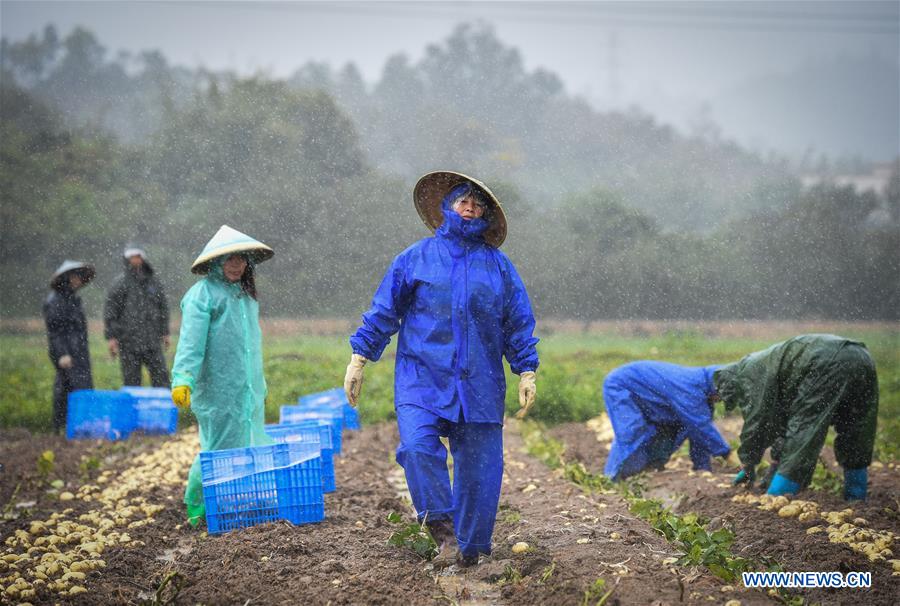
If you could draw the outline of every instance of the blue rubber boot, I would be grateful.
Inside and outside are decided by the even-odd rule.
[[[767,494],[777,496],[797,493],[800,489],[800,485],[784,476],[779,473],[776,473],[771,482],[767,491]]]
[[[845,469],[844,474],[844,479],[845,483],[844,490],[844,496],[845,500],[865,500],[867,495],[867,477],[868,479],[867,467],[860,469]]]

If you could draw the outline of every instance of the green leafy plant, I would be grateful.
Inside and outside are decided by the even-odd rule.
[[[497,582],[500,586],[512,584],[517,584],[521,582],[523,578],[521,572],[512,566],[507,564],[501,577]]]
[[[602,578],[597,578],[585,591],[580,606],[603,606],[615,589],[615,587],[606,590],[606,581]]]
[[[424,524],[412,523],[404,523],[402,516],[398,513],[392,511],[387,517],[387,521],[396,524],[401,525],[401,528],[392,534],[388,541],[390,545],[407,548],[411,550],[423,559],[430,560],[436,556],[438,551],[437,545],[428,532]]]
[[[91,455],[82,455],[79,465],[79,472],[83,479],[89,477],[91,472],[100,468],[101,462],[98,457]]]
[[[55,468],[55,453],[51,450],[46,450],[38,457],[36,465],[38,474],[41,481],[46,481]]]
[[[520,513],[516,511],[509,511],[504,514],[502,521],[506,523],[514,524],[520,522],[522,518]]]
[[[544,584],[550,579],[554,572],[556,567],[556,563],[551,561],[551,564],[544,569],[541,575],[539,582],[540,584]]]
[[[733,555],[731,549],[734,539],[733,533],[727,528],[720,528],[710,533],[705,527],[708,521],[693,513],[678,516],[665,507],[659,502],[651,499],[633,498],[631,502],[630,511],[646,521],[664,536],[668,542],[681,548],[683,554],[677,562],[681,565],[704,565],[717,576],[727,581],[734,581],[740,578],[741,573],[753,569],[753,561]]]
[[[841,494],[843,490],[843,480],[833,471],[828,466],[821,458],[816,465],[810,485],[811,489],[827,492],[834,494]]]
[[[702,565],[718,576],[728,581],[734,581],[740,578],[741,573],[759,567],[758,563],[733,555],[730,550],[734,540],[734,534],[726,528],[721,528],[709,533],[705,527],[708,521],[691,512],[681,517],[663,506],[659,501],[642,498],[643,486],[640,475],[624,482],[613,482],[604,476],[590,473],[581,463],[566,464],[560,457],[547,457],[542,460],[552,468],[562,468],[565,478],[589,491],[606,492],[617,492],[629,503],[632,513],[643,519],[664,536],[668,542],[679,548],[683,552],[678,562],[683,565]],[[536,423],[524,424],[523,434],[528,452],[537,456],[550,452],[560,452],[564,447],[554,440],[545,437],[540,426]]]

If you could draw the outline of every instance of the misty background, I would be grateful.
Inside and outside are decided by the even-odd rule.
[[[96,316],[128,242],[144,245],[174,307],[191,282],[190,264],[221,223],[228,224],[273,246],[277,256],[260,269],[261,310],[269,316],[349,316],[363,312],[391,257],[427,233],[412,207],[411,187],[422,173],[438,169],[462,170],[485,181],[504,203],[511,229],[504,247],[523,276],[539,318],[774,318],[897,319],[900,315],[900,68],[900,10],[897,3],[642,3],[111,3],[3,2],[0,81],[0,192],[2,196],[2,315],[37,316],[50,274],[64,257],[96,263],[99,278],[83,292],[88,313]]]

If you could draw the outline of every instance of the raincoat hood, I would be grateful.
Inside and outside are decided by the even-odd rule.
[[[467,189],[465,185],[459,185],[451,190],[443,199],[441,203],[441,210],[443,217],[443,221],[436,231],[435,236],[468,242],[485,242],[485,232],[490,228],[490,223],[483,218],[465,219],[451,208],[451,204],[457,197]]]
[[[67,283],[69,274],[76,271],[80,273],[84,284],[87,285],[95,276],[95,270],[93,265],[79,261],[65,260],[57,269],[51,277],[50,286],[51,289],[58,290]]]
[[[123,264],[127,270],[130,270],[130,266],[129,259],[134,256],[140,256],[143,261],[143,270],[146,274],[151,275],[155,273],[145,251],[142,247],[135,245],[127,245],[123,251]]]
[[[486,213],[490,218],[489,222],[482,219],[487,225],[482,231],[484,242],[498,249],[505,240],[507,232],[507,221],[500,202],[487,186],[480,181],[464,174],[452,171],[435,171],[422,176],[415,186],[413,196],[417,212],[427,227],[434,232],[445,222],[448,216],[445,207],[449,194],[459,186],[466,184],[482,193],[489,205]]]
[[[209,268],[207,274],[208,278],[214,282],[222,284],[225,289],[237,296],[242,292],[245,292],[256,299],[255,274],[255,270],[256,262],[248,255],[246,255],[248,265],[243,277],[239,280],[234,282],[229,281],[225,276],[224,271],[224,264],[226,256],[216,257],[209,262]]]
[[[274,255],[274,251],[266,245],[245,234],[224,224],[206,245],[192,265],[191,272],[198,274],[205,274],[209,272],[211,261],[215,258],[237,253],[247,253],[248,260],[254,263],[259,263],[269,259]]]

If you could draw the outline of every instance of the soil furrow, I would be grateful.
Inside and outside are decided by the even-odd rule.
[[[692,472],[689,460],[682,457],[670,461],[665,471],[645,474],[645,497],[662,499],[678,513],[695,512],[711,520],[712,527],[725,526],[734,531],[735,541],[732,549],[736,554],[762,561],[769,559],[791,572],[815,571],[828,572],[872,571],[872,587],[867,589],[822,589],[790,590],[792,595],[798,595],[813,603],[831,604],[858,603],[893,605],[900,594],[900,577],[892,576],[891,564],[884,562],[871,562],[845,545],[831,543],[826,533],[806,534],[806,528],[823,524],[820,519],[802,523],[795,518],[781,518],[773,511],[762,511],[751,505],[733,502],[732,497],[745,491],[729,486],[735,470],[715,463],[712,474]],[[822,511],[836,511],[852,506],[855,515],[866,519],[871,528],[900,532],[896,498],[900,485],[895,474],[883,468],[872,470],[870,495],[865,503],[846,503],[838,496],[820,491],[804,490],[797,498],[818,502]],[[549,430],[552,436],[566,445],[567,460],[582,462],[591,472],[601,473],[608,453],[608,441],[598,441],[597,434],[583,424],[565,424]]]

